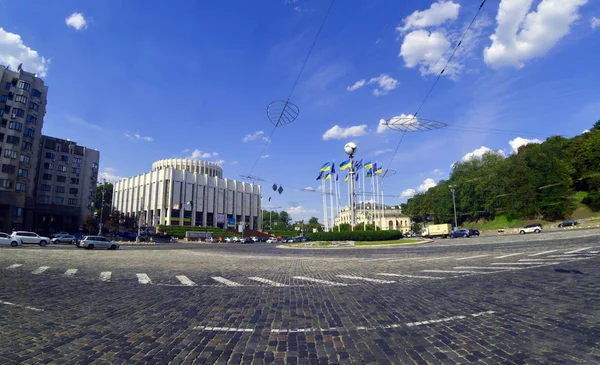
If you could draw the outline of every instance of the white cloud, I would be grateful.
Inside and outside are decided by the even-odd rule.
[[[223,165],[225,162],[225,160],[220,159],[212,162],[218,165]]]
[[[439,0],[438,2],[432,4],[429,9],[421,11],[416,11],[407,17],[403,19],[404,24],[402,27],[398,26],[397,30],[401,32],[405,32],[411,29],[425,28],[431,26],[438,26],[449,20],[453,20],[457,19],[460,7],[460,4],[457,4],[450,1]]]
[[[582,134],[587,133],[591,132],[589,131],[591,130],[587,129],[583,131]]]
[[[314,192],[315,190],[314,188],[309,186],[310,187],[306,187],[300,190],[305,191]]]
[[[430,33],[426,30],[415,30],[405,36],[401,47],[400,54],[403,57],[406,67],[411,68],[419,66],[420,75],[437,74],[443,69],[447,61],[445,54],[450,51],[451,44],[444,33],[440,31],[434,31]],[[452,76],[458,67],[458,64],[450,64],[443,75]]]
[[[393,149],[387,148],[389,149],[378,150],[374,152],[374,155],[377,156],[383,154],[388,153],[393,151]]]
[[[503,156],[504,152],[500,150],[495,151],[487,147],[483,146],[479,148],[475,149],[475,150],[464,155],[462,159],[463,162],[468,161],[474,158],[480,158],[485,154],[489,152],[496,153]],[[454,167],[454,164],[452,164],[451,167]]]
[[[264,131],[261,130],[254,133],[255,134],[250,134],[246,135],[243,139],[243,142],[247,143],[248,142],[257,140],[261,140],[265,142],[266,142],[270,139],[268,137],[264,136]]]
[[[67,117],[67,121],[71,123],[72,124],[83,127],[93,129],[100,131],[104,130],[101,126],[88,122],[81,118],[75,117]]]
[[[353,126],[345,128],[335,125],[324,133],[322,137],[323,140],[334,139],[342,139],[350,137],[356,137],[364,135],[367,133],[367,125]]]
[[[595,28],[600,27],[600,18],[594,17],[592,17],[591,20],[591,25],[592,29],[597,29]]]
[[[292,206],[287,209],[287,212],[291,215],[297,220],[303,218],[307,218],[312,214],[317,214],[319,211],[312,209],[307,209],[302,206],[298,206],[294,207]]]
[[[417,192],[413,189],[406,189],[400,194],[400,198],[408,198],[413,197],[416,193]]]
[[[434,169],[432,172],[432,174],[439,175],[443,175],[444,173],[444,172],[438,169]]]
[[[237,161],[233,161],[232,160],[231,165],[237,165],[240,163]]]
[[[196,150],[193,150],[191,155],[184,158],[191,159],[206,159],[216,156],[208,152],[202,152],[202,151],[198,149],[194,149]]]
[[[366,81],[366,80],[363,79],[356,82],[352,85],[347,87],[346,89],[349,91],[353,91],[358,89],[365,85]]]
[[[74,13],[65,19],[65,21],[66,25],[72,27],[78,31],[82,29],[87,29],[87,22],[83,14],[84,13]]]
[[[143,141],[152,142],[153,140],[153,138],[148,136],[143,136],[138,133],[130,134],[126,133],[125,136],[131,140],[134,141],[142,140]]]
[[[387,126],[386,120],[382,119],[380,119],[377,129],[377,133],[383,133],[389,129]]]
[[[264,154],[266,155],[261,155],[260,158],[263,159],[268,158],[271,156],[268,154]]]
[[[420,192],[425,192],[429,190],[431,188],[436,186],[437,185],[433,179],[432,178],[428,178],[424,180],[424,182],[420,185],[418,186],[417,190]]]
[[[542,56],[548,52],[559,40],[569,33],[571,24],[579,17],[578,10],[589,0],[542,0],[538,5],[536,10],[529,12],[534,0],[501,0],[496,17],[497,27],[494,34],[490,37],[492,44],[484,49],[484,61],[490,66],[494,68],[509,66],[520,68],[524,66],[527,60]]]
[[[418,118],[416,118],[411,114],[405,114],[403,113],[398,116],[392,117],[389,121],[389,125],[395,126],[397,130],[398,129],[402,129],[402,125],[407,126],[414,125],[418,125]],[[377,129],[377,133],[383,133],[392,129],[388,127],[388,123],[385,119],[380,119]]]
[[[518,149],[522,146],[533,143],[538,143],[536,144],[542,143],[542,141],[538,139],[527,139],[519,137],[509,141],[509,145],[511,146],[513,154],[514,153],[518,153]]]
[[[39,55],[38,52],[24,45],[20,35],[8,32],[0,27],[0,64],[7,65],[16,70],[20,63],[25,71],[38,74],[41,77],[46,77],[50,60]]]
[[[375,96],[386,95],[390,91],[396,88],[398,84],[397,80],[386,74],[381,74],[380,76],[373,78],[369,80],[368,84],[377,83],[379,87],[374,90],[373,93]]]
[[[213,151],[212,156],[217,157],[215,156],[219,156],[219,153],[218,152],[214,152]]]
[[[106,167],[103,172],[101,172],[99,176],[99,180],[105,179],[109,182],[115,182],[124,179],[124,177],[119,176],[115,174],[115,169],[110,167]]]

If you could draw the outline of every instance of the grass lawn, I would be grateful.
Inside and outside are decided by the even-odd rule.
[[[420,242],[424,241],[420,239],[410,239],[406,238],[408,239],[402,239],[386,241],[373,241],[355,242],[355,246],[368,246],[379,245],[398,244],[407,244],[419,242]]]

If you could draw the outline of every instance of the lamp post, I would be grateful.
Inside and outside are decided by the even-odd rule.
[[[450,185],[449,187],[451,188],[453,199],[454,215],[455,227],[457,227],[457,214],[456,210],[455,195],[455,189],[456,185]]]
[[[355,173],[355,168],[353,158],[355,153],[357,149],[357,145],[353,142],[348,142],[344,147],[344,151],[350,158],[349,184],[350,194],[350,201],[349,203],[351,211],[351,226],[353,231],[356,224],[356,218],[355,195],[355,181],[354,177]]]
[[[102,196],[101,206],[100,211],[101,209],[99,228],[99,235],[102,235],[103,221],[103,210],[105,203],[105,195],[106,191],[105,187],[106,183],[106,180],[103,180],[102,188],[101,192]]]

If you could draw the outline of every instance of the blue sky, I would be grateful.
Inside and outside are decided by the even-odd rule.
[[[357,157],[379,162],[398,173],[385,182],[386,203],[396,204],[448,177],[453,162],[479,155],[490,148],[509,156],[518,145],[557,134],[569,137],[579,134],[600,118],[599,72],[600,3],[588,0],[488,0],[474,25],[418,116],[449,124],[448,128],[431,132],[406,134],[393,160],[391,151],[398,146],[401,134],[379,126],[380,120],[414,113],[480,4],[464,0],[415,1],[377,0],[336,1],[291,99],[301,110],[296,122],[275,129],[270,144],[263,139],[274,130],[265,113],[270,101],[287,99],[330,1],[305,0],[225,1],[211,2],[181,1],[174,3],[131,1],[61,1],[57,3],[0,0],[0,63],[14,66],[22,61],[25,70],[41,74],[50,89],[43,133],[69,139],[101,151],[101,170],[110,180],[150,171],[153,160],[191,156],[221,163],[226,177],[234,179],[250,174],[263,178],[266,198],[273,183],[282,184],[284,193],[263,204],[289,210],[294,219],[322,216],[321,193],[300,190],[308,187],[318,190],[317,169],[328,160],[344,160],[343,145],[350,140],[358,144]]]

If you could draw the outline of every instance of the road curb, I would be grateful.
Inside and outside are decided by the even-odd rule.
[[[424,241],[398,244],[388,244],[365,246],[315,246],[297,247],[293,247],[282,245],[275,246],[276,248],[285,249],[297,249],[299,250],[318,249],[369,249],[386,248],[395,247],[412,246],[417,245],[434,242],[433,240],[422,240]]]

